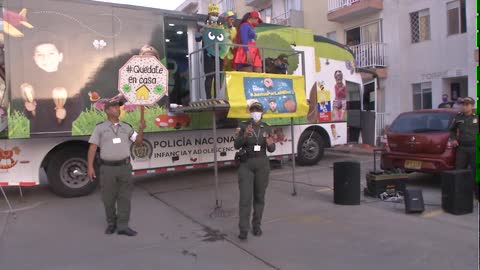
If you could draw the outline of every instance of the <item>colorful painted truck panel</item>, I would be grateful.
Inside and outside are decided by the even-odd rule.
[[[203,20],[202,16],[183,14],[183,28],[172,33],[168,19],[179,14],[155,9],[125,6],[85,0],[4,0],[2,17],[3,29],[0,40],[5,52],[0,57],[0,172],[0,185],[39,185],[39,173],[45,168],[49,184],[62,196],[76,196],[88,194],[93,188],[84,173],[88,136],[97,124],[105,119],[103,104],[110,98],[122,98],[118,82],[119,70],[132,56],[156,52],[159,59],[168,70],[168,94],[154,105],[145,108],[146,132],[144,145],[131,149],[135,174],[141,174],[206,167],[212,166],[213,156],[212,112],[174,113],[169,109],[172,104],[188,106],[193,89],[189,89],[189,70],[187,54],[196,50],[194,38],[198,22]],[[291,158],[292,142],[299,160],[305,164],[315,164],[323,155],[323,148],[347,142],[347,118],[348,90],[354,85],[361,85],[361,76],[355,72],[352,53],[339,45],[314,35],[311,30],[272,25],[263,25],[257,28],[257,46],[273,49],[262,49],[263,58],[276,58],[281,52],[288,55],[287,75],[278,76],[267,74],[246,74],[244,84],[252,89],[262,89],[263,93],[242,93],[244,101],[260,98],[268,111],[265,120],[274,127],[277,147],[271,158]],[[224,165],[234,164],[233,133],[239,119],[227,118],[228,111],[216,112],[218,132],[218,160]],[[126,102],[121,109],[121,119],[137,127],[140,113],[137,106]],[[290,129],[290,118],[275,118],[275,112],[290,113],[302,107],[308,113],[293,117],[294,135]],[[173,38],[170,34],[180,38],[186,52],[172,49]],[[318,147],[317,154],[309,158],[302,149]],[[291,92],[299,86],[302,93],[301,98]],[[267,98],[266,93],[278,85],[274,94]]]

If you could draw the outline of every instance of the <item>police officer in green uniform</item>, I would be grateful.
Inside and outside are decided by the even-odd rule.
[[[456,169],[465,169],[469,166],[472,172],[472,179],[475,179],[476,165],[476,135],[479,130],[478,117],[473,111],[474,110],[475,100],[470,97],[463,98],[463,103],[461,106],[462,111],[456,115],[451,129],[450,136],[453,142],[453,146],[457,147],[456,152]],[[478,197],[478,185],[476,185],[475,192],[477,199]],[[458,138],[457,135],[457,130],[458,132]]]
[[[96,173],[94,167],[94,160],[98,146],[100,149],[100,165],[99,174],[102,199],[105,207],[107,223],[106,234],[113,234],[116,230],[119,235],[135,236],[138,233],[128,226],[130,214],[131,196],[133,188],[133,184],[131,178],[132,167],[130,161],[130,147],[132,142],[141,145],[143,138],[143,131],[145,124],[143,119],[140,120],[138,133],[128,124],[119,120],[120,112],[120,107],[123,103],[115,100],[111,100],[106,102],[104,109],[107,115],[107,120],[97,125],[89,140],[90,145],[88,152],[88,176],[92,182],[96,177]]]
[[[241,161],[238,173],[239,177],[239,188],[240,192],[239,209],[239,225],[240,233],[238,237],[242,240],[246,240],[250,226],[250,215],[253,201],[253,207],[252,230],[253,235],[258,236],[262,235],[261,224],[265,201],[265,193],[268,183],[269,174],[270,170],[269,159],[266,154],[266,151],[273,152],[275,149],[275,143],[269,126],[265,123],[261,121],[263,112],[263,105],[257,102],[250,105],[250,112],[251,120],[247,122],[242,122],[236,130],[234,145],[235,149],[241,149],[245,150],[245,159]]]

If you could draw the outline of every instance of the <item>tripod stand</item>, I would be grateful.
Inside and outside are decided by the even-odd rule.
[[[9,209],[9,213],[13,213],[13,209],[7,196],[3,188],[4,187],[0,185],[0,190],[7,203]]]

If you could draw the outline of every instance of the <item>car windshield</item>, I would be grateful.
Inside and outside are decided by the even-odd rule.
[[[448,131],[452,120],[454,115],[451,113],[427,112],[411,113],[401,115],[397,117],[390,127],[390,131],[398,133],[412,133],[433,132]]]

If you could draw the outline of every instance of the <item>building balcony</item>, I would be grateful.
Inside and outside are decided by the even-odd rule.
[[[296,27],[304,27],[304,24],[303,11],[295,10],[291,10],[287,12],[278,16],[274,17],[271,19],[271,23],[274,24],[289,26]]]
[[[341,23],[352,20],[362,17],[374,14],[382,10],[383,10],[383,0],[328,0],[328,12],[327,17],[329,21]]]
[[[266,7],[272,4],[272,0],[245,0],[245,5],[248,6],[253,7],[259,9]]]
[[[368,68],[375,69],[379,76],[380,77],[386,77],[387,58],[386,55],[386,44],[378,42],[373,42],[369,43],[365,43],[358,45],[352,46],[348,46],[354,54],[355,60],[355,66],[358,68]]]
[[[198,12],[199,10],[199,5],[198,0],[185,0],[181,5],[176,8],[177,11],[181,11],[187,13],[194,14]]]

